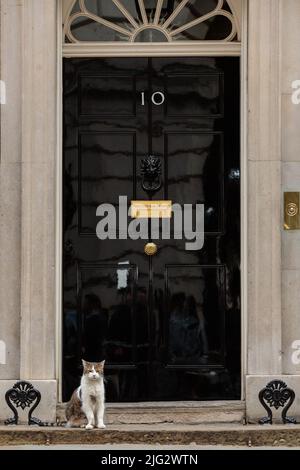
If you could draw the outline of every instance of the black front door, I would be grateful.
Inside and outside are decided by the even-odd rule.
[[[239,60],[235,58],[112,58],[108,59],[64,59],[64,285],[63,318],[63,394],[66,401],[78,383],[81,372],[81,358],[92,361],[106,360],[107,401],[219,400],[240,398],[240,180],[239,123]],[[108,204],[121,214],[120,196],[127,197],[129,206],[132,200],[168,200],[178,204],[204,204],[205,243],[201,249],[187,249],[186,240],[171,230],[168,238],[153,240],[159,249],[154,256],[147,256],[144,250],[147,240],[129,238],[124,221],[117,215],[115,237],[99,240],[95,232],[101,218],[97,209],[102,204]],[[143,160],[152,154],[161,168],[152,192],[144,181]],[[156,219],[148,219],[149,228]]]

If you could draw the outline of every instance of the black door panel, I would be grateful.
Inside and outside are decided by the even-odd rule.
[[[81,376],[81,358],[92,361],[106,360],[107,401],[209,400],[240,399],[240,215],[239,62],[237,58],[112,58],[108,59],[64,59],[64,228],[63,373],[63,398],[67,401]],[[128,200],[167,199],[179,204],[205,204],[205,240],[202,250],[186,251],[186,240],[175,240],[172,232],[169,240],[155,240],[159,250],[155,256],[149,258],[144,252],[145,240],[129,240],[116,219],[116,239],[98,240],[95,229],[99,221],[96,211],[99,204],[108,203],[119,209],[119,196],[127,196]],[[141,160],[151,154],[160,158],[162,171],[160,189],[152,196],[141,187]]]

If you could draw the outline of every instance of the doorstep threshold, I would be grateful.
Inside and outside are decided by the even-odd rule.
[[[192,425],[226,423],[234,423],[236,424],[243,423],[245,419],[245,402],[239,401],[226,402],[222,401],[210,402],[166,402],[122,403],[110,403],[106,404],[106,422],[111,425],[124,425],[128,424],[137,425],[151,425],[169,423],[167,424]],[[59,422],[65,422],[65,410],[66,404],[61,404],[57,406],[57,418]]]
[[[167,408],[177,409],[178,408],[185,408],[189,409],[202,408],[222,408],[231,407],[239,409],[245,409],[245,401],[173,401],[169,402],[136,402],[124,403],[120,402],[112,403],[106,403],[106,408],[111,410],[123,408],[126,409],[130,408],[137,409],[155,409],[159,410]]]

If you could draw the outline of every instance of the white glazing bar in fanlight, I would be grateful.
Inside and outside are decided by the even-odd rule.
[[[218,11],[218,10],[222,9],[224,2],[224,0],[218,0],[218,3],[214,11]]]
[[[64,37],[69,39],[70,43],[78,43],[78,40],[73,36],[71,28],[72,28],[72,23],[71,18],[73,17],[70,17],[68,21],[65,25],[64,28]]]
[[[88,13],[88,9],[87,9],[85,4],[85,0],[79,0],[79,4],[80,8],[83,13]]]
[[[190,0],[182,0],[182,1],[173,12],[170,16],[165,22],[163,25],[163,28],[166,29],[172,22],[177,16],[185,6],[188,2]]]
[[[99,17],[90,13],[76,13],[70,17],[69,23],[69,27],[71,31],[71,26],[74,20],[78,18],[82,18],[85,17],[90,19],[109,28],[127,36],[131,36],[132,32],[121,27],[101,17]],[[78,41],[76,42],[80,42],[82,41]]]
[[[135,28],[138,28],[139,26],[138,24],[133,17],[129,12],[121,3],[119,0],[112,0],[113,2],[116,6],[127,19]]]
[[[140,10],[143,21],[143,22],[146,26],[148,24],[148,20],[146,11],[145,7],[144,0],[138,0]]]
[[[169,33],[171,37],[175,36],[183,31],[184,31],[204,22],[211,18],[212,18],[218,15],[223,16],[228,18],[234,27],[234,19],[232,15],[224,10],[223,10],[216,12],[214,11],[192,21],[176,29]]]
[[[157,0],[156,12],[155,13],[154,19],[154,23],[156,26],[159,22],[160,17],[163,4],[163,1],[165,0]]]

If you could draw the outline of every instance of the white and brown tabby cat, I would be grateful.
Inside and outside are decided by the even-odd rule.
[[[98,363],[89,362],[82,360],[84,370],[80,386],[74,392],[69,403],[68,402],[66,410],[67,426],[70,427],[85,427],[87,429],[92,429],[96,427],[103,430],[105,427],[103,420],[104,417],[105,401],[104,378],[103,374],[105,361]]]

